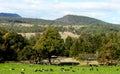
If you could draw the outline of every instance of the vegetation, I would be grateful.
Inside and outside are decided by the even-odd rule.
[[[55,22],[58,22],[58,24],[65,24],[78,25],[87,25],[85,24],[89,25],[87,24],[91,25],[90,24],[94,25],[101,24],[109,24],[105,22],[103,22],[103,21],[92,18],[83,16],[71,15],[67,15],[63,17],[55,20]]]
[[[120,32],[120,26],[118,25],[116,25],[104,22],[103,21],[88,17],[82,16],[71,15],[67,15],[63,17],[55,20],[47,20],[41,19],[25,18],[20,18],[14,17],[16,18],[4,17],[0,17],[0,27],[6,30],[10,31],[12,30],[18,33],[35,33],[42,32],[46,29],[45,28],[50,26],[55,27],[61,32],[67,32],[65,31],[71,32],[78,35],[83,34],[87,34],[102,33],[116,32]]]
[[[119,46],[120,33],[111,33],[107,34],[95,34],[91,35],[89,34],[81,35],[78,39],[73,42],[73,44],[70,49],[71,49],[71,55],[73,56],[77,56],[81,57],[78,55],[83,54],[94,54],[98,53],[97,54],[96,58],[101,60],[101,62],[107,62],[111,60],[116,60],[120,59],[118,58],[120,55],[118,52],[120,51]],[[89,59],[89,56],[88,57]],[[105,61],[106,60],[108,61]]]
[[[51,56],[54,55],[60,55],[60,54],[63,49],[63,45],[64,43],[60,36],[59,32],[54,28],[47,28],[44,32],[43,34],[37,42],[34,47],[34,49],[38,50],[40,53],[38,54],[40,54],[44,57],[46,58],[47,57],[49,61],[50,65],[51,63]]]
[[[88,17],[82,16],[71,15],[67,15],[61,18],[54,20],[48,20],[38,19],[24,18],[20,18],[16,17],[14,18],[10,18],[6,13],[6,15],[3,16],[7,16],[9,17],[1,17],[0,19],[0,23],[25,23],[34,24],[49,25],[84,25],[88,24],[86,25],[90,24],[88,25],[93,24],[95,25],[100,24],[108,24],[110,23],[103,22],[103,21]],[[15,13],[14,16],[16,16]],[[3,15],[2,13],[1,15]],[[12,14],[11,15],[12,17]]]
[[[42,74],[63,74],[61,73],[68,74],[118,74],[120,73],[120,66],[119,68],[120,62],[120,27],[119,25],[115,25],[108,23],[92,18],[81,16],[69,15],[64,16],[64,17],[54,20],[33,19],[29,18],[20,18],[16,17],[12,18],[8,17],[0,17],[0,74],[9,74],[37,74],[41,73]],[[43,61],[47,59],[48,59],[49,64],[53,64],[52,56],[53,57],[59,57],[57,56],[64,57],[73,57],[78,60],[82,61],[92,59],[94,59],[98,61],[100,65],[109,65],[107,66],[97,66],[99,65],[92,66],[89,64],[87,64],[91,66],[56,66],[59,64],[53,65],[38,65],[38,63],[41,64],[47,63]],[[71,32],[80,36],[78,38],[74,38],[70,36],[69,35],[66,39],[62,39],[59,33],[60,32]],[[24,37],[20,34],[18,33],[34,33],[36,34],[29,37],[28,36]],[[33,63],[31,64],[23,64],[20,62],[27,63]],[[5,63],[7,62],[15,62],[13,63]],[[113,65],[115,66],[110,66]]]
[[[52,21],[48,20],[39,19],[27,18],[20,18],[16,17],[12,18],[8,17],[0,17],[0,23],[26,23],[38,25],[38,24],[47,25],[51,25],[52,23]]]
[[[114,60],[119,61],[120,55],[120,26],[111,24],[95,19],[87,17],[71,15],[68,15],[58,19],[52,21],[50,20],[37,19],[23,18],[17,18],[1,17],[0,20],[0,62],[11,61],[31,60],[33,60],[37,63],[38,63],[43,59],[48,59],[50,64],[51,64],[51,57],[54,56],[61,56],[74,57],[78,59],[79,60],[85,60],[88,58],[94,57],[96,59],[100,62],[104,63],[109,64],[109,62]],[[67,32],[65,31],[71,32],[80,36],[77,38],[73,38],[69,36],[65,39],[63,40],[60,35],[59,32]],[[26,38],[19,34],[17,33],[36,33],[35,35],[28,38],[26,36]]]
[[[3,43],[1,45],[1,55],[4,61],[11,60],[9,61],[16,60],[17,60],[17,56],[20,56],[18,55],[17,55],[27,44],[26,40],[20,35],[15,32],[11,32],[13,31],[5,33],[2,37],[3,41]]]
[[[0,73],[3,74],[9,74],[7,73],[12,74],[23,74],[21,73],[28,74],[119,74],[120,72],[120,67],[118,66],[114,67],[116,66],[110,66],[112,67],[107,66],[93,67],[93,71],[91,67],[85,66],[61,66],[47,65],[34,65],[30,66],[29,64],[18,64],[10,63],[6,63],[4,64],[0,64]]]
[[[48,27],[43,33],[42,35],[37,34],[29,39],[22,37],[22,35],[15,33],[17,32],[12,31],[8,32],[1,29],[0,38],[0,60],[1,62],[6,61],[24,60],[29,60],[31,59],[36,61],[36,63],[40,62],[42,58],[43,59],[48,58],[50,65],[51,63],[51,56],[65,56],[69,57],[69,56],[78,58],[79,60],[81,59],[85,59],[93,57],[97,59],[100,62],[104,63],[109,64],[109,61],[116,60],[118,61],[120,57],[120,32],[113,33],[115,32],[108,33],[104,33],[86,34],[81,34],[79,38],[77,38],[67,37],[65,40],[61,39],[61,37],[57,29],[56,28]],[[94,56],[85,56],[88,55],[91,54]]]

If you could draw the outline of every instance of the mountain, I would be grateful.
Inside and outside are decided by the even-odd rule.
[[[67,16],[63,16],[62,18],[55,19],[57,20],[54,21],[60,24],[64,24],[62,23],[67,24],[78,25],[82,25],[95,24],[109,24],[105,22],[94,18],[84,16],[70,15],[65,15]]]
[[[9,22],[16,23],[27,23],[32,24],[47,25],[94,25],[107,24],[111,24],[94,18],[83,16],[71,15],[67,15],[57,19],[53,20],[38,19],[32,18],[18,18],[21,17],[21,16],[17,14],[5,13],[0,13],[0,23],[11,23]],[[15,18],[10,18],[13,17]]]
[[[49,20],[40,19],[30,18],[23,18],[13,17],[15,18],[7,17],[0,17],[0,23],[23,23],[32,24],[39,25],[37,24],[44,25],[49,25],[53,23],[53,21]]]
[[[13,17],[20,18],[21,16],[15,13],[0,13],[0,17]]]
[[[120,25],[117,25],[109,23],[93,18],[84,16],[71,15],[68,15],[64,16],[60,18],[53,20],[38,19],[32,18],[19,18],[15,17],[17,18],[5,17],[0,17],[0,28],[2,28],[6,30],[13,30],[19,33],[30,33],[43,32],[44,29],[48,26],[54,26],[61,32],[71,32],[75,34],[79,34],[77,35],[88,33],[88,34],[99,33],[103,33],[116,32],[120,32]],[[46,26],[43,26],[44,25]]]

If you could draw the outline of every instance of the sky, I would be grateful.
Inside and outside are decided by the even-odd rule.
[[[65,15],[71,14],[75,15],[86,16],[96,18],[102,20],[106,22],[117,24],[120,24],[120,0],[0,0],[0,14],[1,12],[12,13],[16,13],[22,16],[22,17],[31,18],[35,18],[48,19],[53,20],[57,18],[63,17]]]

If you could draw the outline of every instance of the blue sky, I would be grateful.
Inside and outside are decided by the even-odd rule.
[[[17,13],[24,17],[34,18],[51,19],[52,19],[52,20],[63,16],[69,14],[79,15],[92,17],[95,18],[108,22],[118,24],[120,24],[120,0],[0,0],[0,12],[15,13]]]

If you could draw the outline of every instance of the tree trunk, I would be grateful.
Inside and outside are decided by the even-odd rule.
[[[51,56],[48,56],[48,60],[50,65],[52,65],[51,58]]]

